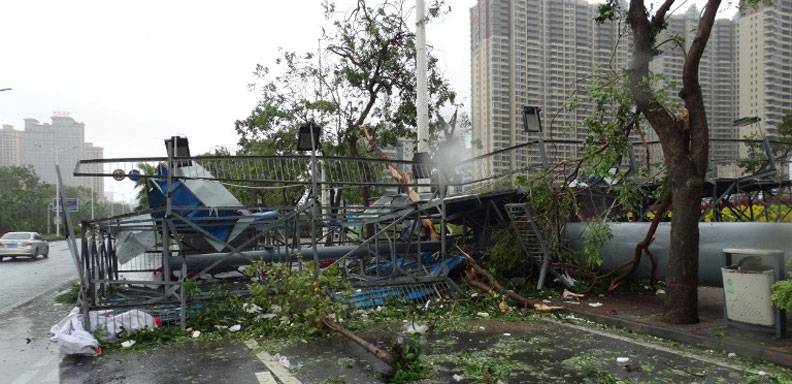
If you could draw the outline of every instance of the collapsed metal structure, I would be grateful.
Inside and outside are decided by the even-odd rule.
[[[191,283],[222,279],[231,289],[246,290],[239,269],[255,260],[285,263],[301,269],[307,260],[324,268],[334,262],[359,290],[354,303],[361,307],[381,305],[388,297],[401,296],[417,301],[454,294],[457,289],[448,274],[462,260],[450,250],[457,241],[486,248],[494,225],[509,225],[520,240],[525,255],[535,260],[541,272],[538,287],[542,288],[547,272],[563,283],[571,283],[549,265],[551,254],[542,233],[524,206],[524,194],[513,187],[512,176],[548,169],[545,146],[582,144],[563,140],[533,141],[461,161],[433,165],[413,161],[307,155],[271,156],[190,156],[186,139],[174,137],[166,141],[167,157],[81,160],[73,174],[82,177],[107,177],[144,183],[151,210],[81,223],[81,249],[75,260],[80,272],[82,313],[104,309],[145,308],[167,320],[184,320],[192,302],[199,302],[209,294],[200,290],[188,299],[187,288]],[[735,203],[747,193],[754,193],[754,202],[769,198],[788,199],[790,183],[781,179],[765,140],[764,145],[770,161],[756,173],[736,179],[713,179],[703,201],[718,209]],[[297,188],[304,191],[296,206],[265,207],[242,205],[226,188],[258,190]],[[339,190],[367,188],[378,198],[370,205],[331,207],[319,203],[322,188]],[[414,177],[408,186],[390,176],[394,168]],[[413,201],[398,193],[409,187],[421,191],[421,201]],[[432,238],[424,226],[427,221],[440,230],[438,239]],[[631,157],[629,166],[634,167],[637,160]],[[637,149],[648,143],[635,143]]]
[[[256,260],[287,263],[294,268],[304,268],[307,260],[320,267],[336,264],[358,290],[352,300],[360,307],[382,305],[389,297],[398,296],[417,301],[454,294],[459,290],[448,276],[450,271],[461,263],[462,257],[449,251],[457,240],[485,236],[492,209],[522,199],[516,191],[467,192],[496,176],[481,169],[489,157],[474,158],[445,168],[411,161],[315,156],[190,156],[184,139],[174,137],[166,141],[168,157],[81,160],[73,174],[84,177],[110,177],[144,183],[151,210],[82,223],[79,261],[82,313],[103,309],[144,308],[164,319],[184,321],[191,302],[205,299],[209,292],[192,293],[189,301],[187,287],[194,283],[222,280],[234,289],[245,290],[240,269]],[[243,206],[226,188],[246,189],[299,188],[305,191],[296,206],[269,207]],[[368,206],[327,207],[319,204],[321,188],[363,188],[370,188],[378,198]],[[388,175],[394,167],[405,173],[431,176],[406,186]],[[396,192],[411,187],[422,191],[420,201],[411,201],[400,194],[387,194],[389,189]],[[440,229],[438,238],[432,238],[425,227],[427,222]],[[459,223],[462,230],[454,234],[449,223]],[[472,217],[485,215],[484,224]]]

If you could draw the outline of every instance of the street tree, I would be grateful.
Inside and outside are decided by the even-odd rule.
[[[248,117],[235,123],[243,154],[278,155],[294,152],[298,126],[312,120],[322,128],[321,151],[323,155],[364,156],[369,148],[360,131],[364,126],[375,137],[378,147],[396,144],[399,138],[415,138],[416,113],[415,38],[409,18],[411,0],[358,0],[353,9],[340,14],[332,2],[323,3],[325,17],[329,25],[319,39],[320,47],[316,52],[298,53],[284,50],[275,63],[277,74],[273,75],[269,67],[259,65],[255,72],[258,81],[253,85],[261,94],[261,99]],[[454,107],[456,95],[437,67],[437,59],[429,52],[428,63],[430,129],[437,131],[446,123],[440,116],[444,109]],[[450,10],[439,1],[431,5],[427,23]],[[363,188],[363,193],[348,194],[344,198],[367,202],[370,188]],[[331,205],[338,208],[342,195],[341,190],[331,190]]]
[[[672,210],[669,260],[666,273],[667,294],[666,299],[666,320],[673,323],[698,323],[697,296],[699,245],[699,233],[698,224],[701,210],[700,205],[708,163],[709,141],[709,130],[702,91],[699,80],[699,67],[722,0],[707,0],[701,12],[693,40],[688,44],[678,36],[671,36],[668,40],[659,41],[667,27],[668,19],[677,0],[664,0],[655,10],[644,0],[630,0],[625,18],[632,32],[632,63],[627,72],[628,88],[638,114],[647,121],[657,135],[663,152]],[[666,102],[666,95],[656,87],[656,78],[650,71],[650,62],[661,53],[661,47],[665,44],[674,44],[684,51],[684,62],[681,75],[682,81],[679,97],[682,101],[681,108]],[[610,20],[623,12],[619,0],[609,0],[599,8],[598,21]]]

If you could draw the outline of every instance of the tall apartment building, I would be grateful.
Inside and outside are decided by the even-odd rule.
[[[579,141],[585,139],[586,129],[582,121],[590,114],[592,106],[586,88],[595,71],[628,69],[631,57],[631,32],[626,24],[610,22],[599,25],[594,22],[598,7],[583,0],[481,0],[470,10],[471,30],[471,82],[473,138],[478,155],[537,139],[538,133],[524,133],[522,127],[522,108],[527,105],[541,107],[545,140],[556,139]],[[725,91],[736,74],[734,25],[729,20],[718,20],[702,71],[701,81],[709,104],[712,131],[723,137],[734,137],[733,121],[737,103],[736,87]],[[539,163],[538,147],[534,146],[519,153],[506,153],[496,157],[480,171],[486,173],[511,168],[518,168]],[[546,151],[550,164],[578,157],[579,144],[547,144]],[[669,46],[662,59],[652,65],[655,69],[678,77],[681,72],[681,54]],[[670,22],[672,31],[681,31],[689,35],[692,13],[684,16],[674,16]],[[575,110],[566,108],[569,99],[574,96],[577,101]],[[718,146],[718,156],[730,156],[727,149],[722,151]],[[655,139],[650,129],[646,129],[649,140]]]
[[[73,174],[75,165],[80,159],[97,158],[103,158],[103,148],[84,142],[84,123],[77,122],[66,113],[56,113],[51,117],[52,123],[41,123],[35,119],[25,119],[25,126],[23,131],[18,131],[9,125],[4,125],[0,133],[0,166],[32,166],[38,176],[47,183],[55,183],[57,179],[55,168],[55,164],[60,164],[63,181],[66,185],[92,188],[100,198],[104,192],[104,186],[103,179],[75,178]]]
[[[792,113],[792,0],[773,0],[755,9],[750,7],[743,8],[738,18],[739,40],[739,117],[759,117],[763,120],[759,125],[742,127],[739,132],[741,137],[748,136],[760,127],[764,134],[775,135],[777,126],[785,115]]]
[[[21,163],[21,136],[22,132],[14,129],[12,125],[3,125],[0,131],[0,166],[19,166]]]
[[[734,121],[737,117],[738,94],[737,77],[737,27],[735,21],[724,19],[717,19],[714,24],[707,47],[700,62],[699,75],[710,132],[710,154],[711,168],[715,169],[717,165],[733,165],[737,156],[737,143],[717,140],[719,139],[737,139],[737,130],[734,126]],[[669,96],[677,97],[682,85],[682,75],[685,53],[675,43],[667,43],[660,49],[664,52],[651,63],[651,70],[666,77],[676,85]],[[685,14],[671,17],[664,35],[657,41],[662,41],[675,35],[684,38],[686,50],[690,47],[697,29],[700,11],[693,5]]]

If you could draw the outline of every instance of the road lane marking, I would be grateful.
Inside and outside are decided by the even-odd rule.
[[[277,380],[284,384],[301,384],[303,383],[294,376],[284,367],[273,358],[274,357],[265,351],[256,353],[256,357],[269,369],[269,373]],[[254,340],[250,339],[245,341],[245,345],[252,351],[255,352],[258,348],[258,343]],[[257,379],[259,378],[258,373],[256,374]]]
[[[255,373],[256,379],[258,380],[259,384],[278,384],[272,375],[272,373],[268,371],[264,371],[266,372],[259,372]]]

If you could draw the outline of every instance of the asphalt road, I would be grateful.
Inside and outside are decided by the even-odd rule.
[[[56,344],[49,341],[48,330],[71,310],[71,305],[55,303],[54,296],[68,282],[76,279],[76,272],[65,242],[51,243],[50,258],[7,260],[0,263],[0,384],[165,384],[176,383],[205,384],[216,383],[259,384],[256,374],[267,370],[264,364],[240,342],[188,343],[153,349],[145,353],[117,351],[108,352],[99,357],[65,357],[60,355]]]
[[[0,263],[0,382],[13,384],[42,383],[60,383],[61,361],[56,345],[49,342],[47,335],[50,327],[69,312],[71,306],[54,303],[53,298],[56,292],[68,282],[76,279],[76,272],[65,241],[50,243],[50,256],[46,259],[40,257],[34,260],[21,258],[12,261],[8,259]]]
[[[13,260],[6,258],[0,264],[0,311],[0,315],[5,313],[47,291],[61,286],[69,281],[77,279],[77,273],[65,241],[51,242],[49,258],[39,257],[35,260],[23,257]]]

